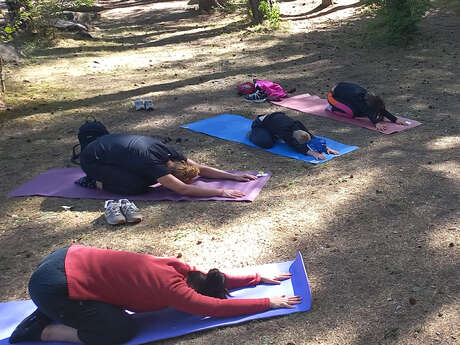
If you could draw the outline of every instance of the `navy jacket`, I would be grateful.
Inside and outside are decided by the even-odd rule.
[[[353,112],[353,117],[368,117],[374,125],[379,122],[365,100],[365,97],[367,93],[367,90],[356,84],[348,82],[339,82],[332,90],[332,94],[333,98],[339,102],[344,104],[351,108]],[[384,116],[388,118],[390,121],[394,122],[398,119],[395,116],[388,112],[386,112]]]

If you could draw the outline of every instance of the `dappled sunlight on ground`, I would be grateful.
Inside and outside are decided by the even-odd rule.
[[[218,202],[136,202],[145,219],[134,226],[111,227],[103,219],[103,200],[66,199],[33,197],[4,199],[0,206],[0,270],[4,278],[0,284],[3,301],[27,298],[26,279],[43,256],[57,248],[75,243],[175,257],[204,268],[228,268],[290,260],[301,250],[314,294],[311,312],[205,332],[160,342],[164,344],[235,344],[297,344],[410,345],[438,343],[452,345],[458,342],[458,284],[459,236],[458,221],[459,169],[458,154],[459,64],[455,26],[459,18],[438,14],[424,18],[421,36],[405,49],[387,48],[378,51],[365,47],[362,41],[365,19],[353,0],[335,1],[335,6],[310,13],[321,1],[282,1],[283,25],[276,33],[249,26],[243,13],[200,15],[183,1],[120,2],[115,9],[101,12],[101,18],[91,26],[94,39],[78,39],[70,33],[50,47],[36,48],[23,66],[7,66],[7,102],[11,109],[1,114],[0,135],[1,190],[4,195],[47,169],[68,167],[72,146],[76,144],[78,128],[91,115],[102,121],[111,132],[130,132],[164,138],[196,161],[223,169],[273,171],[273,175],[254,203]],[[267,104],[251,104],[236,95],[236,85],[254,78],[273,80],[287,89],[323,96],[339,80],[355,81],[383,96],[389,111],[424,123],[417,128],[387,136],[365,129]],[[282,111],[302,122],[314,133],[360,148],[353,152],[316,166],[243,145],[188,131],[179,126],[226,112],[249,117],[274,111]],[[133,111],[133,99],[152,99],[154,111]],[[66,212],[61,206],[73,206]]]

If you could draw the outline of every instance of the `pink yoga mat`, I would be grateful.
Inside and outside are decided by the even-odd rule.
[[[303,94],[283,99],[280,101],[271,101],[271,103],[288,108],[315,115],[336,120],[341,122],[350,124],[376,131],[378,131],[368,118],[347,118],[325,110],[328,104],[328,101],[317,96],[307,94]],[[407,121],[408,125],[406,126],[396,124],[389,121],[385,120],[386,129],[379,133],[390,134],[402,131],[421,125],[421,123],[417,121],[401,117],[397,117],[403,121]]]
[[[247,182],[240,182],[232,180],[226,180],[199,178],[191,184],[205,188],[228,189],[240,190],[246,194],[244,197],[234,199],[221,197],[198,197],[184,196],[167,189],[158,184],[151,187],[149,192],[138,195],[119,195],[100,190],[85,188],[73,183],[84,175],[83,171],[79,168],[58,168],[46,171],[7,195],[10,197],[21,196],[41,196],[70,198],[101,199],[107,200],[112,199],[128,198],[131,200],[168,200],[173,201],[192,200],[212,200],[235,201],[254,201],[272,174],[268,171],[266,176],[260,177],[255,180]],[[247,172],[235,172],[241,174],[246,173],[257,174],[257,172],[245,171]]]

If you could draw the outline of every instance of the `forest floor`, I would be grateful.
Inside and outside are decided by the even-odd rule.
[[[183,260],[205,268],[226,268],[292,260],[299,250],[303,255],[311,286],[313,301],[311,311],[202,332],[160,342],[164,344],[357,344],[460,344],[460,302],[460,209],[459,122],[460,96],[460,17],[434,9],[420,22],[421,33],[407,48],[370,48],[362,42],[367,16],[354,2],[342,1],[322,11],[310,13],[321,1],[282,2],[283,28],[274,32],[250,28],[245,16],[237,13],[201,15],[184,1],[102,1],[118,7],[102,12],[91,28],[92,39],[67,35],[51,46],[29,49],[24,63],[6,67],[8,110],[0,114],[0,273],[0,302],[28,298],[27,281],[38,262],[52,250],[75,243],[166,256],[181,256]],[[104,223],[103,201],[36,197],[6,198],[9,192],[48,169],[72,166],[69,160],[79,127],[89,115],[101,120],[110,131],[169,137],[187,156],[199,162],[224,169],[273,171],[273,175],[255,202],[136,202],[146,218],[138,225],[114,227]],[[324,97],[331,86],[340,81],[353,81],[383,96],[390,111],[423,122],[422,126],[390,136],[272,105],[246,103],[236,95],[236,84],[257,78],[275,81],[287,88]],[[183,124],[225,113],[247,116],[281,110],[304,123],[311,131],[347,144],[360,146],[358,150],[317,166],[179,128]],[[151,112],[134,112],[133,99],[152,99],[155,109]]]

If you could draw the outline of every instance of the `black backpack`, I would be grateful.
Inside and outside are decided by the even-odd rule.
[[[75,145],[73,149],[71,160],[74,164],[79,164],[77,160],[82,152],[86,147],[90,143],[100,137],[109,133],[105,126],[99,121],[98,122],[94,117],[93,120],[88,120],[79,128],[78,135],[79,144]],[[81,151],[77,154],[76,150],[79,146]]]

